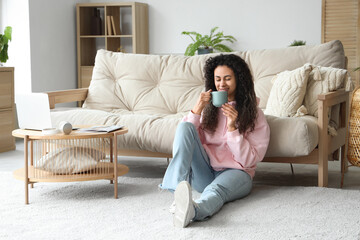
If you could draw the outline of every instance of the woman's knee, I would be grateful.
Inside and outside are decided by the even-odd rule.
[[[192,123],[188,122],[182,122],[178,124],[176,131],[176,135],[184,135],[191,134],[195,132],[196,132],[195,126]]]
[[[247,174],[248,173],[242,172],[247,175],[244,177],[242,174],[241,179],[239,182],[238,182],[236,190],[234,192],[234,196],[233,194],[232,199],[229,199],[230,201],[238,199],[245,197],[251,193],[252,187],[253,186],[251,177]]]
[[[222,191],[224,192],[225,200],[226,202],[231,201],[242,198],[246,196],[251,192],[252,188],[252,180],[250,176],[245,172],[241,170],[235,169],[230,169],[220,174],[217,178],[217,182],[221,187]]]
[[[190,122],[180,122],[177,127],[177,129],[184,130],[195,130],[195,126]]]

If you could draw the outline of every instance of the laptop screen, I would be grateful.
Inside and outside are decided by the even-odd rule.
[[[50,111],[48,95],[45,93],[31,93],[27,94],[18,94],[16,98],[16,104],[19,126],[22,129],[26,129],[41,130],[45,128],[50,128],[52,127]]]

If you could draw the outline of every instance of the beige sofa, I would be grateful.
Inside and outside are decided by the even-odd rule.
[[[116,53],[103,50],[99,50],[96,57],[91,83],[89,89],[78,89],[52,92],[48,92],[52,113],[52,120],[55,125],[64,120],[76,125],[92,124],[97,125],[101,124],[110,125],[115,124],[124,125],[129,128],[129,132],[118,139],[118,150],[120,155],[160,157],[171,158],[173,140],[176,127],[182,117],[188,113],[195,103],[200,92],[204,90],[203,68],[206,59],[213,55],[202,55],[190,57],[175,55],[149,55]],[[260,107],[266,111],[268,100],[280,78],[285,81],[285,87],[292,88],[294,84],[289,84],[285,77],[293,75],[302,77],[302,84],[295,79],[291,80],[302,88],[300,99],[302,105],[306,99],[315,99],[316,115],[306,114],[303,108],[299,108],[295,114],[274,116],[268,114],[266,117],[271,129],[271,138],[265,161],[269,162],[318,164],[318,186],[327,186],[328,178],[328,160],[336,156],[340,147],[343,161],[345,154],[345,145],[346,127],[349,105],[349,92],[345,91],[346,78],[342,75],[336,79],[335,85],[323,78],[328,75],[317,66],[328,67],[332,69],[344,69],[346,64],[343,47],[340,41],[333,41],[328,43],[312,46],[290,47],[281,49],[257,50],[237,52],[249,65],[254,78],[256,94],[260,99]],[[55,104],[72,101],[85,101],[81,108],[67,109],[55,108]],[[321,80],[313,83],[322,83],[322,87],[315,85],[310,89],[310,78],[317,75]],[[300,68],[300,73],[288,72]],[[328,132],[328,128],[332,130],[332,136]],[[331,113],[326,110],[332,106]],[[272,107],[277,106],[273,100]],[[278,92],[284,87],[280,85]],[[330,128],[329,117],[332,119]],[[334,90],[328,93],[317,94]],[[287,94],[292,91],[286,90]],[[311,64],[309,69],[307,63]]]

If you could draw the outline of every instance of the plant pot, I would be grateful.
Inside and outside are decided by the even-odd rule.
[[[213,49],[211,48],[200,48],[196,51],[198,51],[198,55],[205,54],[213,53]]]

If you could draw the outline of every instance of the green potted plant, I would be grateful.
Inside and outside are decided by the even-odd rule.
[[[231,48],[223,44],[222,43],[222,42],[227,41],[233,43],[238,40],[236,40],[233,36],[228,35],[224,35],[223,31],[222,31],[215,33],[215,32],[218,28],[219,27],[215,27],[210,30],[210,35],[204,35],[204,36],[196,32],[188,32],[184,31],[183,30],[182,35],[188,35],[193,41],[193,43],[189,44],[187,48],[186,47],[185,55],[188,56],[193,56],[197,50],[198,54],[202,54],[209,53],[213,52],[213,50],[216,50],[220,52],[229,52],[233,51]]]
[[[4,34],[0,34],[0,66],[2,66],[8,59],[8,42],[11,41],[12,28],[9,26],[7,26],[4,31]]]
[[[288,46],[290,47],[295,46],[299,46],[306,45],[306,41],[299,40],[295,40]]]

